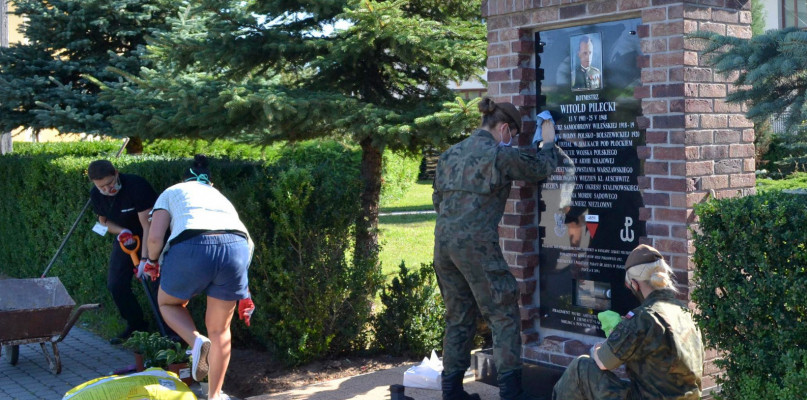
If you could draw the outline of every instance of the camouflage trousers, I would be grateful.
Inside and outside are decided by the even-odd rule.
[[[601,370],[593,359],[587,356],[580,356],[571,363],[554,387],[552,400],[623,400],[628,399],[630,383],[622,380],[610,371]]]
[[[480,312],[487,322],[492,332],[494,361],[499,375],[521,368],[521,352],[520,319],[518,308],[518,288],[517,283],[502,255],[498,242],[475,241],[468,238],[457,239],[456,235],[453,239],[435,238],[434,266],[446,308],[446,330],[443,342],[443,365],[445,374],[467,370],[470,365],[470,354],[476,329],[476,319]]]

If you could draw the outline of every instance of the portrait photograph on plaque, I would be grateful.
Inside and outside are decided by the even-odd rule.
[[[634,89],[641,84],[641,72],[636,59],[642,54],[637,33],[640,18],[629,19],[536,32],[536,68],[539,111],[549,110],[560,116],[556,121],[556,143],[569,156],[549,178],[539,183],[539,292],[541,308],[540,327],[603,337],[596,313],[610,309],[623,315],[639,304],[624,284],[624,263],[630,251],[638,245],[640,237],[646,236],[645,223],[639,217],[639,211],[644,205],[637,178],[643,175],[644,163],[638,158],[637,147],[645,145],[645,133],[638,127],[636,118],[641,116],[641,100],[634,97]]]
[[[590,34],[574,36],[570,38],[570,53],[573,57],[574,61],[574,67],[571,72],[571,83],[573,91],[579,91],[596,90],[601,89],[603,84],[602,77],[602,51],[601,53],[602,43],[599,32]]]

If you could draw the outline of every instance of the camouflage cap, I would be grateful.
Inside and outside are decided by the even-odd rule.
[[[657,249],[647,245],[642,244],[638,246],[631,252],[626,261],[625,266],[626,271],[632,267],[639,265],[653,263],[664,258]]]
[[[511,103],[507,102],[503,102],[501,103],[496,103],[496,106],[502,110],[505,114],[513,120],[517,127],[517,132],[521,134],[522,128],[522,119],[521,114],[517,107]]]

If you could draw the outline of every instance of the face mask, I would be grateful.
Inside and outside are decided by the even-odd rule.
[[[633,282],[631,281],[629,288],[633,295],[638,299],[640,303],[643,303],[645,299],[644,295],[639,291],[633,288]]]
[[[122,186],[119,177],[118,177],[115,184],[112,188],[108,190],[104,189],[99,189],[100,193],[106,196],[114,196],[118,194]]]
[[[510,147],[512,142],[513,137],[508,127],[508,133],[509,139],[506,143],[502,141],[500,141],[499,146],[502,147]],[[503,132],[502,135],[501,137],[503,137]]]

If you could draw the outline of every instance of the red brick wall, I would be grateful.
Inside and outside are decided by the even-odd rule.
[[[642,84],[633,94],[642,100],[643,115],[636,120],[646,134],[646,146],[639,148],[639,156],[644,162],[644,176],[638,177],[645,204],[639,215],[647,222],[647,236],[642,241],[659,249],[676,272],[683,298],[688,299],[694,265],[691,229],[698,228],[693,206],[710,195],[722,198],[754,193],[755,177],[753,124],[744,118],[745,106],[725,103],[725,96],[732,91],[736,76],[724,76],[713,71],[700,51],[702,44],[683,36],[698,30],[711,31],[743,38],[750,38],[750,1],[725,0],[674,1],[670,0],[489,0],[483,3],[482,11],[488,22],[488,92],[495,100],[512,102],[523,110],[526,134],[521,139],[526,144],[535,128],[534,118],[538,96],[535,89],[534,32],[566,26],[641,17],[642,22],[638,30],[643,54],[639,59]],[[541,338],[534,328],[539,306],[534,300],[537,283],[538,221],[537,185],[518,181],[514,186],[500,229],[505,256],[522,289],[521,303],[525,345],[523,354],[526,358],[563,365],[589,348],[579,341],[556,336]],[[714,386],[716,351],[708,351],[705,371],[711,375],[704,379],[704,388]]]

